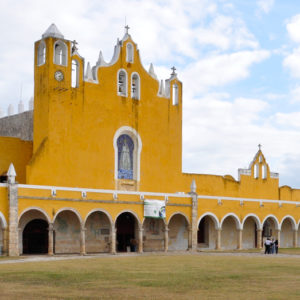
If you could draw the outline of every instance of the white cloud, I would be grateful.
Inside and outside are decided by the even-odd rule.
[[[292,184],[295,180],[286,181],[292,177],[288,175],[293,172],[292,164],[287,164],[293,157],[293,162],[298,164],[300,158],[300,154],[298,150],[300,147],[300,132],[298,127],[293,129],[289,127],[289,119],[293,119],[297,123],[292,125],[300,126],[298,119],[300,119],[299,112],[291,115],[277,114],[273,117],[267,118],[265,114],[270,108],[269,104],[259,99],[241,98],[237,98],[231,103],[231,96],[227,94],[208,94],[204,97],[192,100],[187,100],[184,104],[184,113],[183,150],[185,159],[183,169],[192,172],[197,172],[222,175],[229,174],[237,178],[237,169],[247,167],[253,158],[258,149],[257,146],[260,142],[263,146],[262,150],[272,171],[276,172],[280,170],[281,180],[281,184]],[[278,121],[288,125],[285,129],[277,127]]]
[[[249,75],[249,69],[254,63],[258,63],[268,58],[270,54],[267,50],[255,50],[253,51],[241,51],[229,54],[226,54],[211,56],[193,63],[187,66],[182,75],[187,89],[194,91],[194,93],[200,93],[212,87],[218,86],[219,87],[224,85],[230,83],[244,79]]]
[[[299,131],[300,125],[300,112],[298,111],[299,112],[283,113],[276,113],[274,117],[276,122],[280,125],[282,126],[289,127],[294,127],[298,129]]]
[[[266,14],[269,13],[272,8],[274,4],[274,0],[258,0],[257,3],[258,9],[262,12]]]
[[[297,43],[299,43],[300,41],[300,14],[294,16],[290,19],[289,19],[286,25],[286,28],[289,36],[291,40]]]
[[[283,66],[288,69],[292,77],[300,78],[300,47],[297,48],[293,49],[293,52],[289,54],[284,58],[283,62]]]

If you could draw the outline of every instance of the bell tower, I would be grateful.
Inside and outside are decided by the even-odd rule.
[[[51,24],[50,26],[42,36],[42,39],[35,43],[34,72],[34,135],[33,152],[35,153],[47,139],[49,136],[50,116],[53,111],[51,107],[53,102],[58,94],[62,94],[68,91],[71,86],[71,71],[72,67],[71,62],[71,42],[65,39],[62,33],[58,29],[55,24]]]

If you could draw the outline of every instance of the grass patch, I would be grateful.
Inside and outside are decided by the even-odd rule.
[[[300,297],[300,287],[298,283],[300,279],[300,258],[268,256],[256,257],[234,256],[190,255],[167,256],[148,256],[120,257],[110,257],[44,262],[10,264],[0,265],[0,290],[2,299],[294,299]]]

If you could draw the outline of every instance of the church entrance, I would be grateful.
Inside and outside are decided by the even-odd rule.
[[[39,219],[35,219],[31,221],[25,226],[25,227],[23,231],[23,254],[44,254],[48,253],[48,224],[45,220]]]
[[[125,212],[120,215],[117,219],[116,223],[117,235],[117,251],[120,252],[136,252],[138,243],[136,237],[135,232],[136,226],[136,222],[135,218],[131,213]]]

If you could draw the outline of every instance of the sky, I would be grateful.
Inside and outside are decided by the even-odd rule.
[[[248,168],[260,144],[271,171],[280,173],[280,185],[287,185],[300,189],[300,8],[298,1],[290,0],[142,0],[57,0],[47,1],[25,0],[0,0],[0,30],[1,34],[0,51],[0,109],[5,117],[9,103],[14,105],[15,113],[20,99],[28,109],[28,100],[33,96],[33,46],[35,41],[39,40],[51,23],[55,23],[66,39],[78,41],[79,54],[94,65],[101,49],[106,61],[110,61],[117,38],[123,38],[125,21],[130,27],[129,32],[139,48],[142,62],[147,70],[151,62],[159,79],[169,79],[172,66],[176,66],[178,77],[183,83],[183,171],[189,173],[211,174],[222,175],[229,174],[238,180],[238,168]]]

